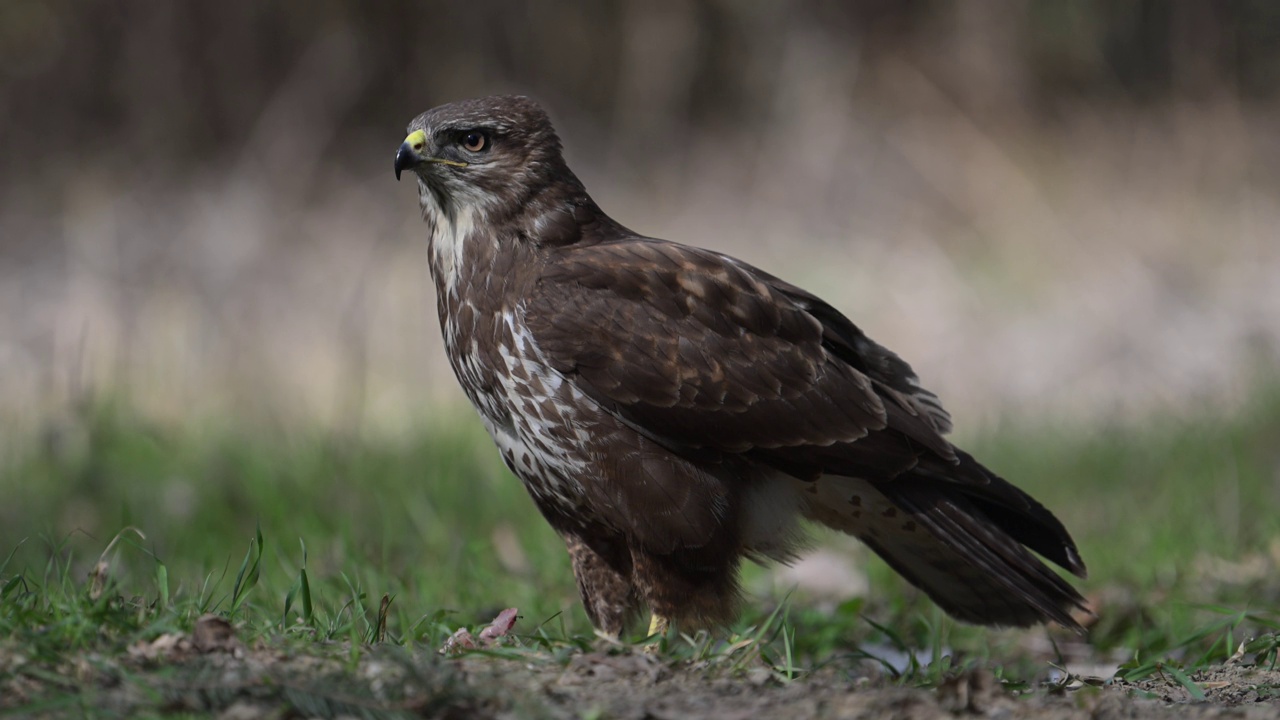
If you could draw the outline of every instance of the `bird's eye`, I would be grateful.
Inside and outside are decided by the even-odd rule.
[[[487,148],[488,142],[486,135],[479,131],[469,131],[461,137],[461,144],[465,150],[472,152],[479,152]]]

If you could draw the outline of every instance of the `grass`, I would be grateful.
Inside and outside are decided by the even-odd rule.
[[[92,710],[92,693],[76,677],[127,685],[139,666],[115,662],[169,634],[188,633],[209,612],[231,619],[246,647],[267,647],[332,664],[339,677],[372,658],[433,680],[435,690],[413,702],[442,702],[448,668],[433,653],[456,627],[483,625],[506,606],[521,609],[514,641],[491,654],[560,664],[597,642],[578,603],[562,545],[500,462],[468,410],[437,418],[412,442],[378,442],[238,427],[166,428],[150,425],[116,406],[102,403],[44,433],[41,439],[10,449],[0,472],[0,710],[6,709],[5,689],[25,688],[26,700]],[[1270,387],[1234,417],[1155,421],[1146,427],[1081,430],[1013,428],[967,443],[976,454],[1052,507],[1075,533],[1092,574],[1083,587],[1100,609],[1086,648],[1091,655],[1121,663],[1120,677],[1133,680],[1164,672],[1195,687],[1189,673],[1242,652],[1264,663],[1275,663],[1280,627],[1280,443],[1280,393]],[[737,629],[725,635],[665,638],[662,655],[669,662],[714,673],[762,672],[784,684],[831,663],[870,658],[905,682],[932,685],[968,666],[989,665],[1012,687],[1034,684],[1051,670],[1043,657],[1025,649],[1027,633],[989,631],[954,624],[883,565],[871,560],[872,594],[827,609],[802,597],[754,599]],[[342,695],[290,675],[272,685],[338,709],[365,689]],[[135,707],[165,708],[164,693]],[[474,703],[475,697],[450,695],[447,702]]]

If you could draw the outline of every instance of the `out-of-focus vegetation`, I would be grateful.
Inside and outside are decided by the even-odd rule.
[[[0,418],[21,425],[55,414],[92,391],[123,392],[155,418],[235,417],[394,432],[419,422],[437,398],[459,398],[438,348],[413,187],[392,182],[389,160],[410,117],[439,102],[495,92],[523,92],[542,98],[558,123],[570,161],[605,208],[635,230],[734,253],[812,288],[907,358],[970,428],[1008,412],[1090,418],[1237,407],[1252,385],[1251,370],[1280,358],[1279,244],[1280,140],[1280,12],[1269,2],[738,2],[185,3],[13,0],[0,4]]]
[[[191,163],[218,163],[245,145],[270,111],[308,112],[298,133],[327,135],[342,162],[356,162],[352,137],[386,147],[384,122],[399,127],[418,106],[504,87],[538,95],[577,124],[604,129],[609,145],[636,160],[658,154],[680,155],[682,134],[720,128],[765,133],[786,109],[788,64],[807,51],[822,56],[814,82],[831,82],[830,93],[885,105],[913,94],[893,73],[895,64],[915,67],[952,100],[976,113],[1016,113],[1047,122],[1077,113],[1081,105],[1160,105],[1229,95],[1245,102],[1273,100],[1280,85],[1280,9],[1263,0],[1218,3],[1096,0],[1067,4],[1046,0],[993,5],[935,1],[832,3],[813,0],[784,3],[488,0],[472,3],[340,2],[303,6],[288,2],[154,3],[104,0],[13,0],[0,11],[0,80],[6,101],[0,121],[6,139],[5,170],[44,164],[53,157],[185,168]]]

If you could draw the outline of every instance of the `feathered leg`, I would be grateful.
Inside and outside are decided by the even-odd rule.
[[[572,563],[573,571],[586,612],[595,629],[611,637],[618,638],[638,612],[641,600],[631,580],[631,557],[625,546],[607,542],[595,541],[593,547],[577,535],[565,534],[564,538]]]

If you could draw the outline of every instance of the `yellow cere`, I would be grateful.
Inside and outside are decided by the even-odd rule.
[[[425,148],[427,140],[426,133],[422,130],[416,130],[407,136],[404,143],[408,145],[416,152],[420,152]]]

